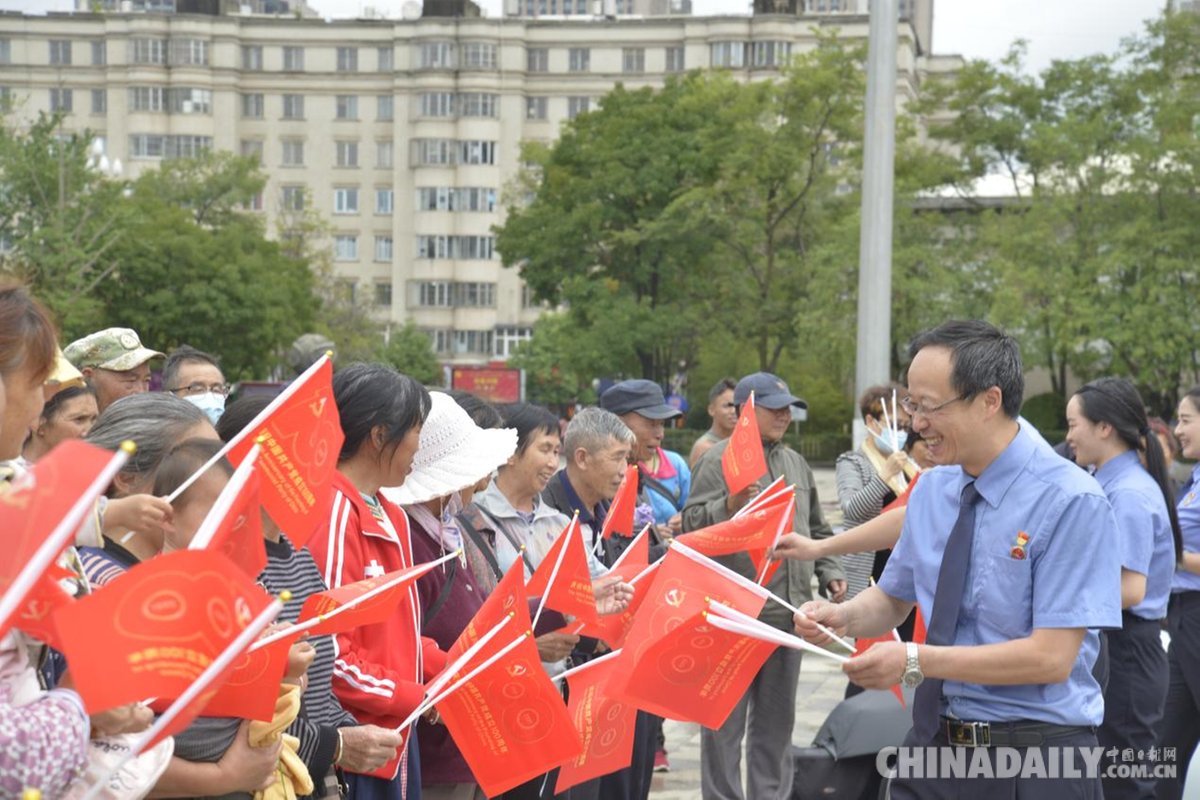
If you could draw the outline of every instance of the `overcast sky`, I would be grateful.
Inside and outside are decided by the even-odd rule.
[[[960,54],[969,58],[998,59],[1015,39],[1022,38],[1029,42],[1029,67],[1036,71],[1056,58],[1071,58],[1102,52],[1114,52],[1122,38],[1141,31],[1145,20],[1159,15],[1165,0],[973,0],[934,0],[933,51],[946,54]],[[365,7],[373,7],[388,16],[398,17],[404,0],[309,0],[311,5],[328,16],[355,16]],[[35,13],[49,9],[68,10],[74,6],[72,0],[0,0],[0,9],[20,10]],[[745,0],[694,0],[696,14],[746,13],[751,5]],[[482,5],[491,16],[499,13],[502,0],[483,0]]]

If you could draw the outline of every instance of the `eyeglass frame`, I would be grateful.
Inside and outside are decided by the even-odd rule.
[[[194,382],[184,386],[168,390],[171,394],[182,397],[211,393],[226,397],[232,389],[231,385],[227,383],[217,384],[208,384],[201,382]],[[195,390],[198,386],[200,390]]]
[[[913,404],[911,396],[906,396],[899,401],[899,406],[911,417],[920,416],[927,419],[936,415],[946,407],[956,402],[969,399],[973,395],[967,394],[962,394],[928,409],[922,409],[919,405]]]

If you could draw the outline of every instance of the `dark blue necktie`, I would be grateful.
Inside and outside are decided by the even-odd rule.
[[[927,625],[927,643],[934,645],[953,645],[955,633],[970,564],[975,518],[975,507],[979,494],[973,481],[963,486],[959,514],[945,546],[936,587],[932,613]],[[943,683],[942,679],[927,678],[916,689],[913,706],[913,728],[919,744],[925,744],[931,741],[937,732]]]

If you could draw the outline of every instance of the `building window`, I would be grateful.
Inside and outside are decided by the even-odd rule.
[[[624,73],[641,73],[645,72],[645,52],[644,48],[623,48],[622,55],[622,67]]]
[[[107,62],[107,50],[105,41],[91,41],[91,62],[93,66],[105,66]]]
[[[52,65],[72,65],[72,44],[70,40],[49,40],[49,63]]]
[[[375,167],[381,169],[391,169],[393,166],[393,155],[394,149],[392,140],[381,140],[376,142],[376,152]]]
[[[167,91],[168,111],[175,114],[211,114],[212,94],[211,90],[195,88],[184,88],[172,88]]]
[[[538,307],[540,304],[535,301],[532,288],[526,284],[522,284],[521,295],[521,307],[524,309],[528,309]]]
[[[495,161],[495,142],[480,140],[467,140],[460,142],[460,163],[476,165],[493,165]]]
[[[130,61],[139,64],[165,64],[167,60],[167,41],[162,39],[135,38],[130,41]]]
[[[495,343],[494,356],[505,360],[514,354],[517,345],[532,338],[532,328],[524,327],[498,326],[495,331]]]
[[[573,119],[581,114],[589,112],[590,106],[590,98],[585,96],[573,96],[567,98],[568,102],[568,110],[567,114],[568,118]]]
[[[335,142],[336,162],[336,166],[341,167],[357,167],[359,163],[358,158],[358,142],[355,140],[338,140]]]
[[[0,64],[7,64],[11,63],[11,40],[7,38],[0,38]]]
[[[468,92],[458,95],[457,104],[459,115],[463,117],[483,117],[494,118],[498,116],[499,94]]]
[[[166,110],[166,98],[164,89],[160,87],[129,87],[129,106],[131,111],[140,112],[161,112]]]
[[[460,307],[495,307],[495,284],[483,282],[464,282],[455,284],[455,306]]]
[[[263,159],[264,144],[262,140],[258,139],[245,139],[240,141],[239,151],[241,156],[246,157],[254,157],[260,164]]]
[[[299,46],[283,46],[283,71],[304,71],[304,48]]]
[[[358,119],[358,113],[357,96],[353,95],[336,95],[336,118],[340,120],[354,120]]]
[[[347,261],[356,261],[358,258],[358,240],[357,235],[349,234],[337,234],[334,238],[334,252],[335,260],[344,262]]]
[[[334,189],[334,214],[357,214],[359,210],[359,190],[354,187],[339,187]]]
[[[493,212],[496,205],[496,189],[488,187],[422,187],[417,190],[417,211]]]
[[[485,260],[494,258],[494,236],[458,235],[418,235],[417,240],[417,259],[448,259]]]
[[[287,211],[302,211],[305,206],[306,196],[305,187],[300,185],[292,185],[281,187],[281,209]]]
[[[374,239],[374,261],[391,263],[393,255],[393,240],[391,236],[381,236],[377,235]]]
[[[426,69],[452,69],[457,66],[454,42],[442,41],[423,43],[419,45],[418,62],[419,68]]]
[[[129,137],[129,152],[131,158],[192,158],[212,149],[212,137],[187,135],[134,134]]]
[[[263,193],[259,192],[252,196],[245,206],[246,209],[252,211],[260,212],[264,210]]]
[[[451,165],[455,163],[456,141],[447,139],[415,139],[413,143],[413,164],[418,165]]]
[[[283,119],[303,119],[305,114],[304,109],[304,95],[298,94],[284,94],[282,97],[282,115]]]
[[[357,47],[338,47],[336,50],[336,70],[339,72],[358,72],[358,51]]]
[[[394,118],[394,97],[390,95],[377,96],[377,120],[382,121],[392,121]]]
[[[684,47],[666,47],[665,72],[681,72],[685,70],[685,51]]]
[[[422,307],[451,307],[452,302],[451,297],[452,283],[445,281],[423,281],[416,284],[415,305]]]
[[[209,64],[209,41],[201,39],[171,39],[170,44],[170,63],[177,65],[193,65],[200,66]]]
[[[107,94],[106,90],[100,89],[91,90],[91,114],[105,114],[107,111]]]
[[[392,283],[389,281],[380,281],[375,283],[375,305],[382,307],[390,307],[392,304]],[[390,261],[391,240],[388,236],[388,250],[389,254],[386,260]],[[377,250],[378,248],[378,241],[380,237],[377,237]]]
[[[453,352],[457,354],[473,353],[491,354],[493,347],[493,331],[454,330],[453,335]]]
[[[568,52],[568,69],[572,72],[586,72],[590,70],[590,48],[570,48]]]
[[[723,41],[710,44],[711,67],[740,68],[745,67],[745,43],[738,41]]]
[[[473,42],[462,44],[458,68],[465,69],[488,70],[496,69],[496,48],[495,44]]]
[[[388,47],[379,47],[377,50],[377,71],[382,72],[392,72],[394,69],[394,49],[389,45]]]
[[[548,48],[527,48],[526,52],[527,56],[527,72],[548,72]]]
[[[242,61],[242,69],[245,71],[263,71],[263,50],[262,46],[254,45],[245,45],[241,47]]]
[[[375,196],[375,214],[392,214],[394,205],[394,191],[390,188],[376,189]]]
[[[253,93],[251,94],[242,94],[242,114],[243,118],[254,119],[262,119],[264,112],[264,96],[260,93]]]
[[[304,140],[300,139],[281,139],[281,145],[282,155],[281,162],[282,166],[289,167],[299,167],[304,165]]]
[[[787,64],[791,53],[791,43],[782,41],[761,41],[753,43],[753,66],[757,68],[779,68]]]
[[[810,11],[816,13],[840,12],[848,9],[844,0],[810,0]]]
[[[543,120],[547,119],[548,113],[548,99],[545,97],[526,97],[526,120]]]
[[[454,93],[446,92],[426,92],[419,95],[420,117],[451,117],[455,116],[456,97]]]
[[[50,110],[53,112],[60,112],[71,113],[73,109],[73,93],[71,89],[57,88],[50,90]]]

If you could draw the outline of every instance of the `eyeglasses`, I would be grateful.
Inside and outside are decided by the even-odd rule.
[[[914,403],[911,397],[907,396],[901,399],[899,405],[911,418],[919,415],[926,418],[932,417],[948,406],[956,402],[967,399],[967,395],[960,395],[935,406],[927,406],[923,404]]]
[[[231,389],[230,385],[226,383],[214,384],[207,384],[200,382],[196,382],[188,385],[171,390],[172,393],[182,397],[202,394],[210,392],[217,395],[223,396],[227,396]]]

